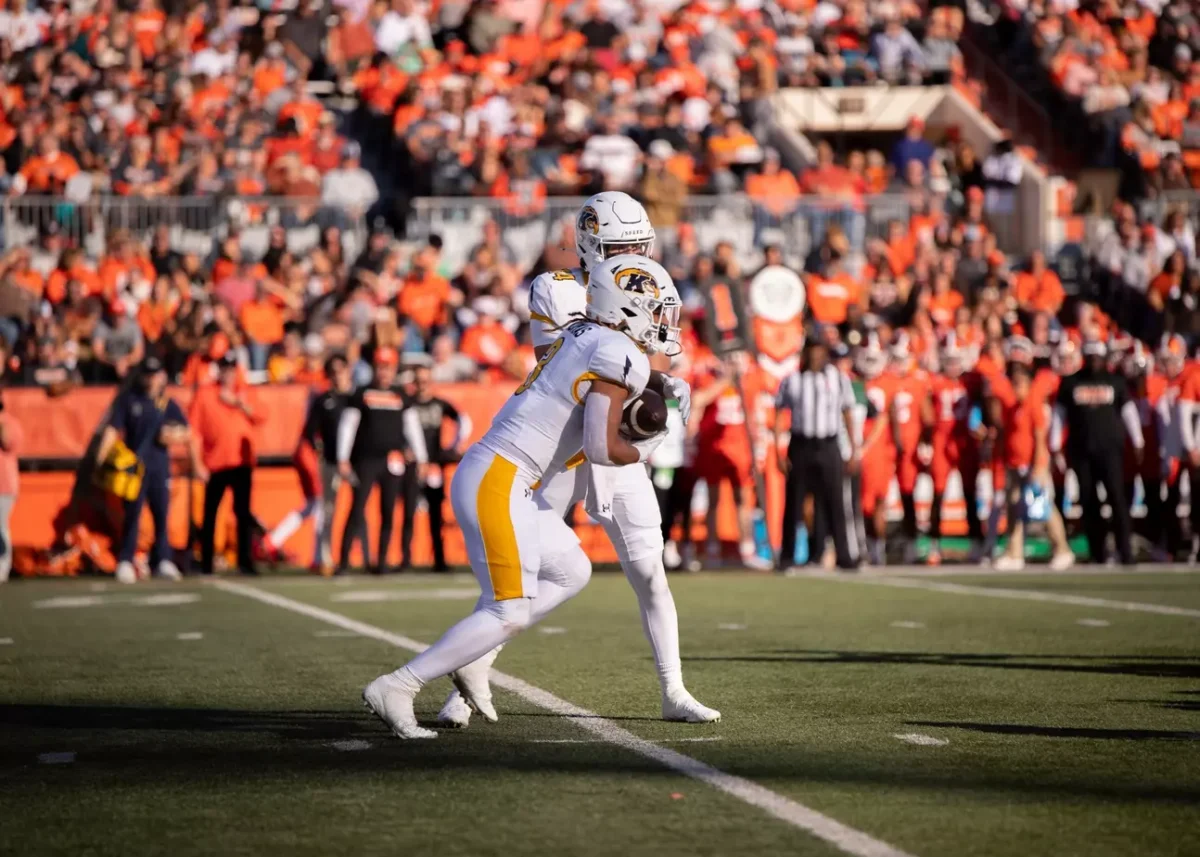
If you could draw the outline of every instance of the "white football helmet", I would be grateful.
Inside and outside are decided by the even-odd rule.
[[[645,257],[631,254],[621,254],[602,261],[590,270],[588,279],[586,316],[623,332],[648,351],[673,356],[681,351],[679,321],[682,304],[671,276],[659,263]]]
[[[888,352],[884,349],[879,341],[877,334],[871,333],[864,344],[859,349],[855,357],[856,368],[861,377],[865,379],[873,379],[878,377],[886,370],[888,363]]]
[[[1159,354],[1159,361],[1168,377],[1173,379],[1183,372],[1187,362],[1188,351],[1186,341],[1178,333],[1164,338]]]
[[[576,250],[584,269],[590,272],[593,266],[616,254],[630,254],[648,257],[652,254],[655,238],[655,231],[643,206],[628,194],[615,191],[606,191],[594,195],[587,200],[576,217],[575,228]]]

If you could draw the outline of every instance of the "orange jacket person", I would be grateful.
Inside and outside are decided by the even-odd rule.
[[[201,569],[203,574],[213,574],[215,528],[218,509],[227,489],[232,489],[237,526],[238,569],[243,574],[256,574],[251,555],[251,487],[253,467],[255,463],[254,427],[261,422],[261,417],[245,398],[245,393],[239,385],[239,368],[232,352],[220,357],[218,383],[198,390],[191,406],[189,418],[200,445],[203,464],[211,472],[205,493],[201,551]]]

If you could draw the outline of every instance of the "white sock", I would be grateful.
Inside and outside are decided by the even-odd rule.
[[[637,597],[644,632],[650,644],[657,668],[663,694],[684,690],[680,654],[677,610],[668,582],[661,555],[651,555],[634,560],[622,559],[622,568]]]
[[[740,542],[740,553],[743,558],[748,557],[756,556],[756,547],[753,540],[744,540]]]
[[[406,673],[421,685],[451,673],[471,663],[510,639],[530,624],[533,598],[518,598],[485,604],[446,631],[440,639],[395,673],[398,678],[404,679]]]
[[[289,513],[268,535],[269,543],[276,548],[280,547],[287,542],[303,523],[306,517],[313,513],[317,506],[316,501],[310,501],[302,507]]]

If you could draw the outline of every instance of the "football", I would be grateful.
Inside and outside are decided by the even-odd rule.
[[[625,409],[622,419],[621,428],[622,434],[631,439],[636,440],[647,438],[662,432],[666,428],[668,412],[664,399],[658,392],[647,387],[642,394],[633,400]]]

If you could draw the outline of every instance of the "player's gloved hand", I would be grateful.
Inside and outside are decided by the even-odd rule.
[[[673,398],[678,401],[680,415],[684,423],[688,422],[691,410],[691,395],[690,386],[685,380],[663,373],[663,387],[667,399]]]
[[[646,462],[662,442],[665,438],[667,433],[664,431],[646,438],[631,441],[631,443],[639,452],[639,462]]]

